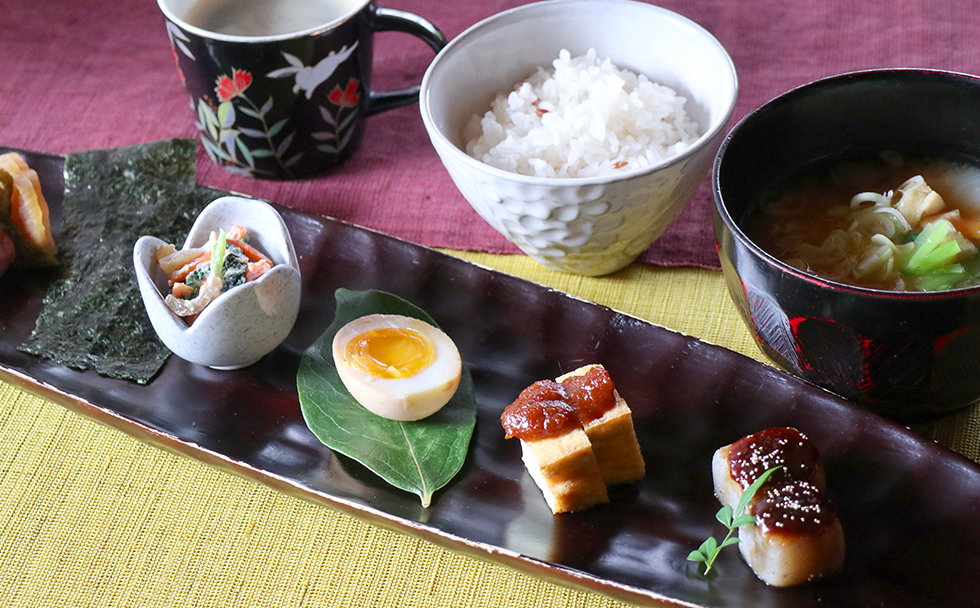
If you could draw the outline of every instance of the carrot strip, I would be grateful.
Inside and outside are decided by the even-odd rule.
[[[227,238],[227,242],[231,243],[239,247],[249,260],[256,262],[263,260],[269,260],[266,256],[250,245],[238,239],[232,238]]]
[[[236,224],[226,233],[226,238],[231,239],[236,239],[240,240],[244,238],[247,234],[245,229],[241,226]]]
[[[256,262],[251,262],[247,264],[246,273],[246,282],[257,280],[273,267],[271,263],[267,258]]]
[[[209,262],[211,255],[210,251],[208,251],[189,262],[181,268],[174,272],[169,279],[169,284],[172,285],[179,282],[183,282],[190,273],[203,263]]]
[[[173,283],[172,290],[172,295],[177,298],[182,298],[187,295],[193,293],[193,289],[185,283],[181,282]]]
[[[980,220],[972,218],[961,218],[957,220],[951,220],[951,222],[958,231],[964,236],[973,241],[980,240]]]

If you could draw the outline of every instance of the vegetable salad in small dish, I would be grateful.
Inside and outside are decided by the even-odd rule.
[[[207,243],[202,246],[178,250],[171,244],[162,245],[155,253],[161,269],[167,275],[171,293],[164,298],[174,313],[191,321],[215,298],[232,288],[258,279],[273,267],[272,260],[249,244],[247,230],[239,225],[234,225],[228,233],[221,229],[218,234],[212,232]]]
[[[214,200],[199,215],[181,249],[153,236],[141,236],[134,248],[134,263],[142,297],[152,324],[162,342],[178,356],[191,362],[219,369],[232,369],[251,365],[276,348],[289,334],[298,315],[301,293],[301,279],[297,257],[287,227],[274,207],[263,201],[231,196]]]

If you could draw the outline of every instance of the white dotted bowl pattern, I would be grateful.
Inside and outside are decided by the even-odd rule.
[[[544,266],[555,270],[593,276],[608,274],[629,264],[666,230],[679,214],[710,168],[712,155],[691,156],[656,171],[602,184],[563,186],[559,180],[549,180],[551,184],[538,184],[515,181],[484,172],[475,171],[455,154],[442,148],[439,141],[436,148],[455,185],[480,216],[528,255]],[[720,142],[720,133],[717,141],[709,146],[716,150]]]

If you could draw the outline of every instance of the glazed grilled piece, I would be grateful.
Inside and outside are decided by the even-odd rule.
[[[836,511],[824,494],[825,474],[816,448],[805,435],[795,429],[778,427],[765,430],[718,449],[713,456],[712,469],[715,493],[721,503],[735,508],[744,490],[767,470],[777,466],[784,467],[772,475],[756,494],[746,511],[755,517],[755,523],[741,526],[738,532],[740,553],[760,579],[772,586],[791,586],[826,576],[840,568],[844,561],[845,547],[842,529]]]
[[[29,166],[24,158],[17,152],[0,153],[0,231],[5,233],[0,249],[0,275],[5,264],[23,267],[49,267],[58,265],[57,248],[53,239],[48,205],[43,193],[37,172]],[[16,253],[12,258],[8,253],[11,246]]]
[[[501,419],[507,438],[520,438],[524,464],[540,489],[553,513],[577,511],[608,501],[607,485],[637,480],[644,475],[645,467],[636,437],[629,408],[616,390],[606,370],[598,365],[589,365],[556,379],[536,382],[522,392],[515,402],[506,408]]]
[[[585,432],[590,442],[604,481],[607,486],[639,480],[645,475],[645,465],[632,421],[632,412],[611,381],[606,370],[599,365],[589,365],[565,374],[557,379],[566,389],[576,407]],[[611,401],[612,406],[605,409]]]

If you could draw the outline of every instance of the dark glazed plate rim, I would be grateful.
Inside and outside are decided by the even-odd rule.
[[[15,350],[31,331],[48,283],[44,276],[9,271],[0,281],[0,378],[145,441],[378,525],[563,584],[646,605],[759,607],[968,605],[980,597],[980,467],[968,459],[797,378],[739,354],[589,302],[386,235],[328,218],[279,207],[296,244],[304,282],[303,304],[296,327],[282,346],[250,368],[225,373],[203,368],[172,357],[152,383],[141,386],[68,369]],[[456,342],[474,378],[479,409],[477,427],[463,471],[422,510],[415,495],[393,489],[364,468],[324,448],[302,423],[294,377],[301,353],[332,320],[335,288],[387,290],[425,309]],[[708,536],[720,534],[710,476],[710,456],[717,447],[769,426],[795,426],[808,434],[822,452],[831,497],[837,505],[847,534],[849,557],[842,571],[829,579],[788,589],[769,588],[757,579],[733,549],[723,553],[711,578],[701,578],[685,557]],[[499,424],[499,412],[528,384],[590,362],[604,363],[631,408],[649,472],[643,481],[612,488],[613,502],[576,514],[553,516],[523,467],[517,442],[504,440]],[[26,152],[45,184],[61,184],[62,158]],[[57,217],[62,193],[45,192]]]

